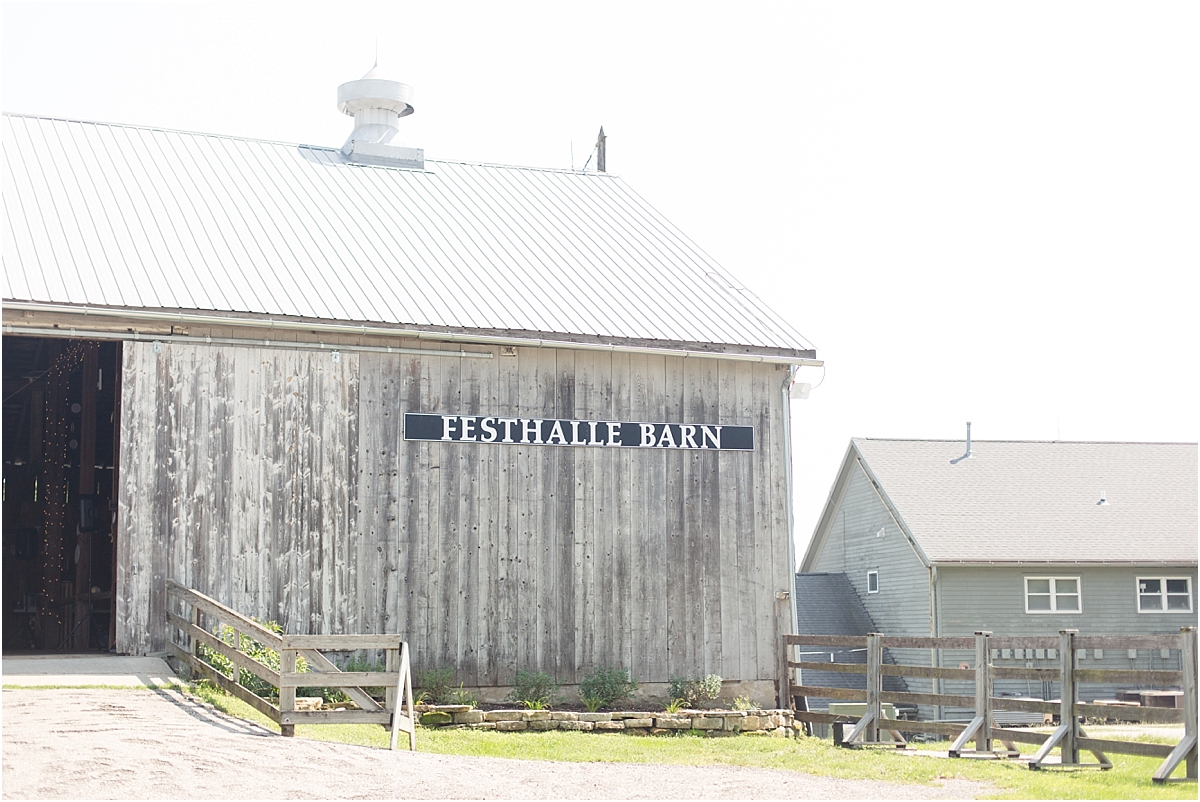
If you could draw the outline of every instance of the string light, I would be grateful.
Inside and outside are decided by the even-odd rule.
[[[42,569],[49,606],[46,617],[52,617],[61,634],[63,626],[62,601],[63,593],[62,568],[68,495],[68,482],[66,473],[69,396],[69,376],[83,363],[87,350],[83,342],[72,342],[56,359],[47,372],[47,388],[56,387],[62,396],[58,415],[51,419],[52,404],[46,403],[44,407],[45,421],[42,440],[43,466],[41,486],[44,490],[45,508],[43,531],[43,554]],[[61,483],[55,483],[55,472],[60,465],[63,472]],[[53,551],[51,550],[51,531],[59,532]],[[52,591],[57,584],[57,592]]]

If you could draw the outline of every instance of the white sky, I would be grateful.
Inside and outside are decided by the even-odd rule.
[[[1200,237],[1200,3],[895,3],[228,3],[4,3],[3,8],[3,110],[339,146],[352,126],[335,107],[336,87],[371,68],[377,35],[382,68],[416,88],[416,114],[403,121],[400,143],[425,148],[427,157],[563,168],[583,166],[602,124],[608,138],[608,166],[816,343],[828,372],[809,400],[794,402],[796,538],[801,557],[851,436],[961,439],[969,419],[976,439],[1198,440],[1196,289]],[[822,371],[806,368],[800,379],[817,384]]]

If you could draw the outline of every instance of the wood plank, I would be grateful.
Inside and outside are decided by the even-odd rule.
[[[685,510],[688,496],[685,485],[684,466],[684,452],[666,449],[663,456],[665,463],[664,513],[666,554],[664,590],[667,595],[667,677],[695,676],[698,669],[691,657],[689,649],[691,642],[687,632],[689,617],[689,590],[687,586]],[[683,360],[677,357],[665,357],[664,364],[663,403],[664,421],[680,420],[683,413],[684,381]]]
[[[757,555],[754,545],[757,535],[754,526],[754,499],[752,489],[754,478],[755,462],[752,455],[741,453],[732,455],[735,466],[729,491],[733,498],[732,510],[734,514],[736,559],[737,626],[740,630],[739,677],[754,677],[758,675],[759,657],[759,642],[754,631],[759,593],[755,565]],[[732,400],[734,413],[730,420],[731,425],[755,426],[756,421],[753,365],[738,362],[733,367],[735,394]]]
[[[1148,707],[1132,707],[1126,706],[1086,704],[1081,703],[1076,705],[1077,713],[1086,717],[1101,718],[1148,723],[1176,724],[1185,722],[1184,711],[1180,709]]]
[[[1048,714],[1057,714],[1061,711],[1059,703],[1044,701],[1015,699],[1010,697],[990,697],[994,711],[1015,711]]]
[[[353,651],[365,649],[397,649],[405,639],[403,635],[395,634],[370,634],[306,635],[284,634],[281,639],[280,648],[329,651]]]
[[[362,709],[368,711],[378,711],[382,709],[379,705],[366,691],[359,687],[344,687],[343,692]],[[302,654],[311,666],[316,666],[321,673],[341,671],[339,667],[318,651],[310,650],[302,650]],[[390,662],[396,653],[396,649],[388,649],[387,658]],[[389,666],[388,673],[393,673],[393,669]]]
[[[278,651],[283,648],[282,637],[247,617],[236,612],[205,595],[187,588],[172,580],[166,580],[166,586],[174,596],[188,604],[197,607],[207,614],[236,627],[240,631],[248,635],[265,646]]]
[[[1168,757],[1175,746],[1171,745],[1081,737],[1077,741],[1078,745],[1081,750],[1162,758]]]
[[[1046,733],[1041,733],[1033,731],[1013,728],[991,728],[990,732],[993,740],[1006,741],[1017,743],[1023,743],[1039,745],[1043,744],[1051,736]]]
[[[521,567],[518,561],[520,554],[519,543],[522,525],[521,488],[522,448],[517,446],[497,446],[503,449],[503,455],[498,457],[496,498],[499,506],[498,535],[500,539],[498,585],[500,589],[496,601],[496,659],[497,671],[492,681],[498,685],[512,684],[515,672],[521,667],[519,660],[519,641],[524,637],[519,625]],[[519,365],[526,350],[516,348],[516,357],[498,356],[496,397],[499,414],[511,417],[519,415],[519,383],[521,376]]]
[[[931,694],[907,692],[885,692],[880,695],[880,701],[905,704],[954,706],[973,709],[975,701],[974,696],[944,694]]]
[[[1041,681],[1057,681],[1062,673],[1056,668],[1037,668],[1003,667],[992,666],[991,671],[993,679],[1011,679]]]
[[[213,635],[168,610],[167,617],[168,622],[193,639],[200,642],[224,656],[240,668],[244,668],[270,684],[279,687],[279,672],[259,662]]]
[[[634,601],[631,583],[631,542],[634,535],[631,524],[632,490],[630,486],[630,465],[633,455],[631,450],[623,448],[608,449],[611,456],[611,480],[614,493],[611,515],[613,525],[612,554],[613,573],[610,585],[613,603],[610,637],[613,651],[608,659],[619,666],[628,667],[632,662],[631,633]],[[630,419],[631,389],[630,385],[631,355],[614,351],[611,355],[612,420],[625,421]]]
[[[329,724],[370,724],[389,725],[392,721],[392,714],[386,711],[376,712],[348,710],[295,711],[280,714],[280,724],[310,724],[314,725]]]
[[[557,466],[552,486],[553,512],[555,519],[556,541],[548,556],[554,567],[554,583],[551,589],[557,601],[552,607],[554,671],[559,683],[576,684],[586,673],[575,661],[577,631],[574,625],[576,594],[573,582],[575,561],[575,509],[574,498],[577,488],[575,473],[575,446],[555,447]],[[559,419],[576,419],[575,382],[575,352],[564,349],[555,349],[556,414]],[[572,433],[566,432],[568,441]]]
[[[395,686],[398,674],[394,672],[310,672],[282,671],[280,675],[279,688],[314,687],[380,687]]]
[[[964,725],[948,722],[911,721],[881,717],[879,721],[880,728],[884,730],[896,730],[904,732],[910,732],[938,734],[957,737],[965,729]]]
[[[866,636],[806,635],[796,635],[792,634],[784,636],[784,645],[797,645],[806,646],[811,645],[865,648],[866,642]]]
[[[795,721],[815,723],[851,723],[857,721],[858,717],[836,714],[831,714],[813,711],[795,711],[794,716]]]
[[[939,638],[927,637],[904,637],[883,635],[883,642],[884,648],[899,649],[903,648],[922,649],[968,649],[974,651],[975,641],[973,637],[943,637]]]
[[[793,661],[789,660],[787,664],[789,668],[795,668],[834,672],[835,673],[867,674],[867,664],[827,663],[821,662]]]
[[[167,651],[171,652],[176,658],[186,663],[196,673],[212,682],[265,715],[273,721],[279,722],[280,713],[279,709],[210,666],[186,653],[175,644],[167,642]]]
[[[790,685],[790,692],[792,696],[801,696],[866,702],[866,691],[828,687],[800,685]]]
[[[1078,682],[1107,683],[1165,687],[1183,685],[1183,673],[1178,671],[1158,670],[1099,669],[1087,669],[1079,668],[1074,671]]]
[[[576,486],[572,497],[574,508],[574,550],[572,572],[574,587],[574,617],[576,630],[574,659],[577,669],[595,664],[597,590],[595,568],[597,532],[596,527],[596,448],[573,448],[573,458]],[[573,395],[576,412],[580,419],[589,420],[597,419],[598,397],[596,362],[598,356],[593,352],[580,352],[575,355],[575,386]]]
[[[880,668],[881,674],[887,676],[896,676],[916,678],[935,678],[974,681],[975,677],[975,669],[944,668],[938,667],[882,664]]]
[[[1076,635],[1074,642],[1077,648],[1093,648],[1118,650],[1131,649],[1180,649],[1180,637],[1177,633],[1168,635]]]

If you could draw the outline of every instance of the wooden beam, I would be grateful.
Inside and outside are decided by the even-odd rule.
[[[785,645],[806,645],[865,648],[866,644],[866,636],[805,635],[785,635],[783,638]]]
[[[867,700],[865,691],[829,687],[797,685],[793,685],[790,689],[792,696],[802,696],[864,702]]]

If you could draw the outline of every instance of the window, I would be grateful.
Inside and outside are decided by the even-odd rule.
[[[878,580],[878,570],[873,570],[868,572],[867,577],[867,590],[868,594],[879,593]]]
[[[1192,609],[1191,594],[1191,577],[1139,577],[1137,580],[1138,608],[1139,613],[1190,613]]]
[[[1032,614],[1067,613],[1081,613],[1080,581],[1079,577],[1025,577],[1025,596],[1026,612]]]

